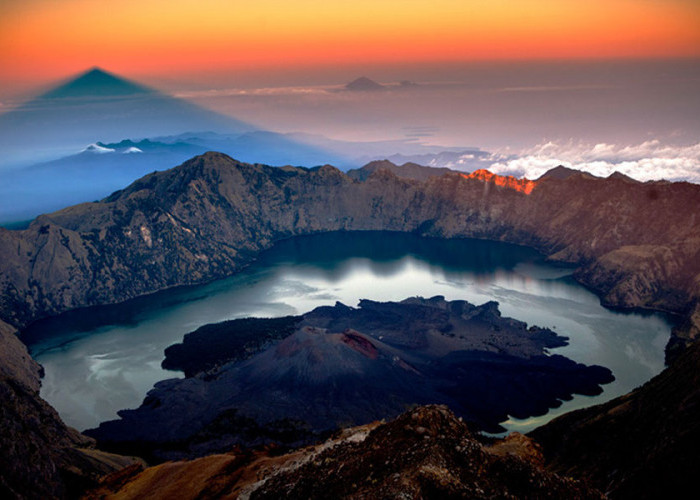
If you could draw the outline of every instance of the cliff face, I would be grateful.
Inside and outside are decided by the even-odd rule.
[[[316,169],[280,168],[243,164],[219,153],[207,153],[171,170],[147,176],[100,202],[79,205],[40,217],[25,231],[0,231],[0,319],[21,327],[40,317],[83,306],[116,302],[171,286],[203,282],[232,273],[279,239],[314,232],[340,230],[404,230],[437,237],[472,237],[506,241],[533,246],[556,260],[578,263],[577,279],[597,292],[607,305],[663,309],[689,315],[700,292],[700,186],[683,183],[639,183],[617,177],[599,179],[576,173],[564,179],[544,178],[520,190],[492,175],[466,176],[456,173],[430,178],[423,182],[402,178],[380,168],[363,181],[355,181],[329,165]]]
[[[22,384],[32,391],[38,392],[40,388],[40,378],[42,375],[42,368],[37,362],[33,360],[29,354],[25,345],[18,339],[16,330],[6,323],[0,320],[0,353],[1,358],[0,369],[0,377],[15,379],[18,383]]]

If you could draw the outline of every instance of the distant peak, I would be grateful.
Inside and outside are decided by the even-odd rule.
[[[624,181],[630,183],[638,183],[640,182],[635,179],[633,179],[633,178],[618,171],[614,171],[610,176],[609,174],[608,179],[615,179]]]
[[[565,167],[563,165],[559,165],[544,173],[544,174],[537,179],[538,181],[544,179],[551,179],[564,180],[580,172],[577,170]]]
[[[98,67],[93,67],[41,96],[46,99],[68,98],[122,96],[154,93],[155,91],[149,88],[130,81],[108,72]]]
[[[363,76],[354,80],[346,85],[345,90],[362,91],[384,90],[386,87],[368,78]]]
[[[485,169],[480,169],[468,174],[459,174],[466,179],[474,179],[493,184],[518,191],[527,195],[531,194],[537,184],[537,181],[532,181],[524,178],[522,179],[518,179],[512,176],[501,176],[493,173]]]
[[[375,170],[381,168],[388,168],[390,169],[398,166],[386,158],[382,160],[375,160],[363,166],[362,169],[371,170]]]

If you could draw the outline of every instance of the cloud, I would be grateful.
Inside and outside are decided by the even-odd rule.
[[[247,96],[279,96],[310,95],[329,94],[328,87],[316,86],[309,86],[307,87],[274,87],[246,89],[242,88],[208,89],[204,90],[185,90],[172,92],[174,97],[189,99],[198,98],[226,97]]]
[[[535,179],[550,169],[560,165],[579,170],[585,171],[597,176],[606,177],[615,172],[619,172],[641,181],[656,180],[685,181],[700,183],[700,143],[682,146],[664,145],[658,140],[649,140],[636,145],[621,145],[604,143],[592,144],[580,142],[546,142],[522,151],[516,155],[494,154],[490,170],[499,174]]]

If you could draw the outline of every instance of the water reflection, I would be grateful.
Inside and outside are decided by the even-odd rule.
[[[663,347],[671,326],[659,315],[624,314],[602,308],[597,298],[570,278],[570,270],[546,264],[536,252],[526,248],[499,243],[474,240],[449,241],[420,238],[409,234],[368,232],[324,234],[287,240],[261,255],[257,261],[238,275],[203,286],[174,289],[114,306],[87,309],[37,323],[25,332],[23,337],[46,372],[42,393],[68,423],[82,430],[114,417],[119,409],[138,406],[149,389],[159,380],[180,375],[160,369],[164,347],[181,340],[183,335],[203,324],[247,316],[269,317],[295,314],[338,301],[355,306],[360,299],[397,300],[416,295],[444,295],[448,300],[463,299],[478,304],[491,300],[500,301],[502,313],[533,324],[549,327],[571,338],[570,345],[556,351],[580,362],[610,367],[618,379],[606,387],[603,395],[596,398],[575,398],[544,418],[567,409],[605,400],[626,392],[657,374],[663,368]],[[510,422],[509,427],[526,430],[543,419]]]

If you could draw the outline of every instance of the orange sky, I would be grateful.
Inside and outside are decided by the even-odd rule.
[[[500,59],[700,56],[700,2],[693,0],[358,0],[347,1],[313,0],[0,0],[0,87],[60,78],[96,65],[124,75],[168,75],[220,68],[245,70],[268,67],[317,66],[337,64],[460,61]]]

